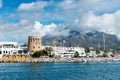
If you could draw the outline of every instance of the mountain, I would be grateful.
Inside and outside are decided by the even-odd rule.
[[[73,31],[71,31],[69,36],[57,36],[53,37],[49,36],[44,36],[42,41],[43,43],[43,45],[49,45],[64,46],[68,46],[66,47],[70,46],[68,47],[72,46],[72,47],[76,46],[87,47],[102,48],[103,48],[103,47],[105,43],[105,47],[108,48],[120,46],[120,41],[115,35],[107,34],[103,32],[93,31],[85,33],[81,32]]]

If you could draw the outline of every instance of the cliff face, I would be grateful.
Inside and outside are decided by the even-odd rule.
[[[57,36],[53,37],[49,36],[45,36],[41,39],[43,39],[42,42],[43,40],[43,45],[53,45],[60,46],[58,45],[65,46],[76,46],[87,47],[102,48],[103,48],[104,42],[105,41],[106,48],[116,47],[120,46],[120,41],[115,35],[107,34],[102,32],[94,31],[86,33],[81,32],[71,31],[69,36]],[[103,38],[104,36],[104,40]]]

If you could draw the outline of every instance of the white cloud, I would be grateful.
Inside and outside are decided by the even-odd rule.
[[[63,35],[65,36],[69,35],[69,30],[67,29],[65,30],[64,28],[66,27],[63,25],[58,25],[53,23],[46,25],[44,25],[38,21],[35,21],[35,23],[32,23],[28,20],[22,19],[24,20],[19,21],[19,23],[14,23],[2,24],[3,27],[0,27],[0,38],[1,36],[0,40],[5,40],[5,41],[7,40],[16,41],[20,43],[24,43],[26,41],[27,43],[28,36],[33,35],[37,35],[42,36],[42,37],[46,35],[53,36]]]
[[[47,2],[43,1],[39,1],[39,0],[38,1],[30,3],[22,3],[18,8],[18,12],[16,16],[18,19],[18,17],[22,19],[25,18],[29,20],[34,21],[47,22],[47,21],[52,23],[52,21],[56,21],[57,19],[57,21],[66,22],[68,23],[73,21],[77,18],[81,16],[81,14],[85,13],[89,11],[91,11],[98,15],[102,15],[106,13],[111,13],[115,12],[115,11],[120,9],[119,4],[120,6],[120,1],[116,0],[110,0],[112,1],[106,0],[66,0],[60,1],[58,4],[57,1],[45,1]],[[46,7],[47,7],[48,11],[43,8]],[[33,11],[34,12],[29,12],[29,11]],[[50,10],[49,8],[50,6]],[[13,16],[12,14],[11,16]]]
[[[14,13],[10,15],[10,18],[14,18],[16,17],[22,19],[17,23],[3,23],[3,21],[0,25],[0,36],[4,37],[5,39],[7,35],[8,36],[11,37],[12,40],[21,41],[27,41],[27,36],[32,35],[38,35],[42,36],[49,35],[51,36],[64,35],[66,36],[69,35],[70,30],[82,31],[86,32],[87,31],[95,30],[117,35],[120,39],[120,9],[119,4],[120,6],[120,1],[118,0],[77,0],[64,0],[60,2],[55,5],[54,6],[55,2],[53,1],[52,5],[51,2],[40,1],[38,0],[38,1],[30,3],[21,3],[17,10],[19,11],[15,14]],[[49,12],[49,9],[47,12],[43,9],[46,7],[48,7],[48,5],[56,8],[54,9]],[[56,20],[60,21],[59,20],[67,22],[68,23],[58,24],[53,23],[50,21],[56,21]],[[45,22],[49,25],[43,24],[40,22]],[[46,22],[51,22],[51,24],[49,24]],[[32,11],[34,12],[29,12]],[[69,23],[69,27],[68,25]],[[2,0],[1,1],[2,3]],[[41,11],[42,10],[44,11]],[[36,23],[33,23],[34,22]]]
[[[38,34],[42,36],[46,36],[45,35],[50,33],[50,32],[54,30],[54,28],[58,25],[56,25],[53,23],[49,25],[44,25],[37,21],[36,21],[34,25],[34,30],[33,28],[32,32]]]
[[[20,4],[20,6],[18,8],[19,11],[37,11],[41,10],[48,5],[48,3],[44,1],[35,1],[37,2],[28,3],[24,3]]]
[[[76,1],[72,0],[65,0],[61,2],[58,6],[59,7],[65,9],[63,10],[68,10],[76,8],[78,6]]]
[[[47,25],[40,23],[42,22],[36,21],[34,22],[36,23],[33,23],[26,19],[22,19],[22,20],[18,22],[20,23],[6,23],[6,24],[1,22],[0,29],[0,37],[1,35],[2,39],[6,39],[10,38],[12,40],[19,42],[24,42],[26,41],[27,43],[27,37],[30,35],[35,35],[46,36],[44,35],[56,36],[61,35],[68,36],[70,31],[73,30],[79,31],[83,31],[84,32],[93,30],[102,31],[110,34],[114,34],[118,36],[120,39],[120,22],[119,24],[120,18],[120,10],[119,10],[115,12],[110,14],[107,13],[102,15],[95,15],[93,11],[89,11],[86,13],[81,14],[81,16],[72,23],[69,23],[69,25],[65,24],[66,23],[62,24],[58,24],[60,25],[53,23]],[[0,39],[1,41],[1,37]]]
[[[3,2],[2,4],[2,0],[0,0],[0,7],[1,9]]]
[[[3,39],[4,37],[4,36],[1,32],[0,34],[0,39]]]
[[[109,14],[107,14],[107,13],[103,15],[96,16],[92,11],[90,11],[87,13],[83,14],[80,18],[75,20],[73,26],[74,26],[76,27],[71,27],[71,29],[74,29],[78,31],[86,31],[84,32],[94,30],[100,31],[111,34],[115,34],[116,35],[120,38],[120,22],[119,24],[120,18],[120,10],[117,11],[113,13]]]
[[[66,1],[68,0],[63,0],[58,6],[58,8],[62,8],[63,9],[65,14],[67,13],[68,15],[71,14],[70,20],[72,16],[73,17],[76,17],[76,19],[72,21],[74,22],[69,24],[72,26],[68,27],[72,30],[80,31],[84,31],[84,32],[93,30],[102,31],[110,34],[114,34],[118,36],[120,39],[120,22],[119,24],[120,18],[120,1],[116,0],[110,0],[112,1],[106,0],[72,0]]]
[[[20,20],[19,24],[25,25],[29,25],[29,23],[30,25],[29,20],[23,19],[21,20]]]
[[[60,8],[61,8],[66,11],[67,9],[67,11],[70,10],[75,11],[75,10],[79,12],[83,12],[91,10],[94,12],[98,13],[101,12],[99,13],[111,12],[115,11],[119,9],[120,9],[119,4],[120,6],[120,1],[116,0],[110,0],[112,1],[106,0],[64,0],[57,6]]]
[[[56,36],[60,35],[67,36],[69,35],[69,31],[67,28],[67,30],[63,28],[66,26],[61,25],[57,25],[53,23],[52,23],[48,25],[44,25],[37,21],[36,21],[34,25],[34,29],[31,31],[35,34],[39,34],[41,36],[49,35],[52,36]]]
[[[27,41],[27,36],[30,35],[30,32],[32,28],[32,26],[31,22],[30,22],[26,20],[22,20],[18,23],[2,23],[0,29],[0,34],[2,35],[2,39],[1,37],[0,40],[8,41],[6,40],[10,41],[8,40],[13,41],[22,42]]]

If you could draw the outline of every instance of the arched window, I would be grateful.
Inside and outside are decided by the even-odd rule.
[[[38,42],[40,40],[38,37]]]
[[[34,37],[33,40],[34,42]]]
[[[32,39],[29,40],[32,42]]]

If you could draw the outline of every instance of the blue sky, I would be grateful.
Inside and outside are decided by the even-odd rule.
[[[2,8],[0,10],[2,19],[3,17],[5,21],[10,22],[17,22],[21,20],[21,17],[15,17],[11,18],[10,15],[15,14],[13,15],[18,15],[24,13],[22,14],[26,13],[25,14],[31,13],[33,15],[32,13],[36,12],[37,14],[40,13],[44,13],[42,14],[47,13],[52,13],[50,14],[54,13],[55,9],[54,11],[56,5],[58,4],[56,3],[60,3],[58,2],[63,0],[61,0],[55,1],[57,0],[53,1],[55,3],[52,3],[52,0],[42,0],[44,1],[40,0],[14,0],[16,1],[12,0],[1,0],[2,2]],[[32,10],[34,11],[30,10],[31,11],[27,10],[29,11],[26,10],[23,10],[23,13],[21,9],[21,13],[19,10],[18,12],[18,9],[21,4],[25,4],[28,5],[33,2],[33,3],[40,2],[44,2],[49,3],[49,2],[53,4],[51,5],[49,5],[45,6],[43,10],[41,11],[40,9],[34,10],[36,11]],[[57,19],[53,20],[55,19],[50,19],[47,15],[47,17],[44,16],[41,20],[40,18],[34,19],[40,21],[46,24],[53,22],[57,23],[57,24],[65,22],[63,20]],[[39,3],[39,6],[35,7],[38,8],[36,7],[41,7]],[[23,18],[25,18],[24,16]]]
[[[62,35],[64,36],[68,36],[70,31],[73,30],[81,32],[88,32],[93,30],[105,32],[111,34],[115,34],[120,40],[120,0],[0,0],[0,41],[16,41],[22,44],[26,42],[27,42],[27,37],[30,35],[38,35],[43,36],[47,35],[54,36]]]

